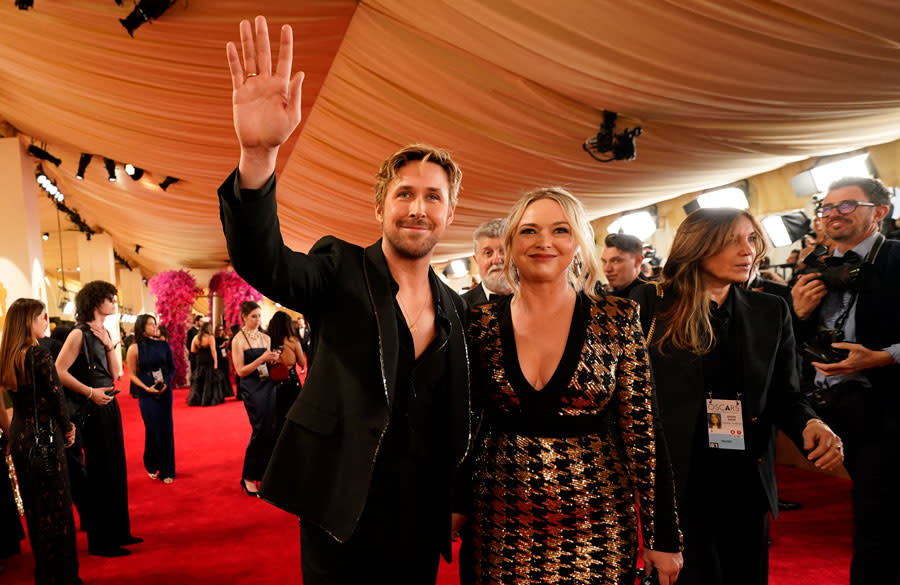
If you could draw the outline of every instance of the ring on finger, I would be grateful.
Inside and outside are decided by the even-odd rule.
[[[254,77],[258,75],[258,73],[248,73],[247,76],[248,79],[252,77]]]

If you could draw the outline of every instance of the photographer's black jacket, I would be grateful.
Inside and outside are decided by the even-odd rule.
[[[406,381],[397,379],[399,337],[391,279],[380,240],[366,249],[330,236],[320,239],[306,255],[285,247],[278,222],[274,178],[253,197],[239,198],[236,170],[219,189],[221,218],[233,267],[245,280],[269,298],[304,313],[312,328],[316,350],[306,383],[290,411],[259,491],[264,499],[328,531],[336,540],[344,542],[353,534],[366,503],[373,470],[389,421],[395,393]],[[450,452],[438,465],[447,472],[446,493],[437,498],[446,503],[445,555],[449,552],[451,488],[455,469],[467,453],[471,437],[469,409],[468,364],[463,325],[466,304],[430,270],[433,291],[438,289],[437,308],[451,322],[447,344],[449,404]]]

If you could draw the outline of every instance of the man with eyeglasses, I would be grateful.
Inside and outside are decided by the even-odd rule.
[[[641,240],[635,236],[618,233],[607,235],[604,242],[605,248],[601,255],[602,268],[609,287],[607,293],[619,297],[628,298],[630,291],[638,285],[647,282],[640,277],[642,264],[644,262],[643,247]]]
[[[829,266],[845,261],[860,265],[857,275],[845,286],[825,286],[819,273],[800,274],[792,292],[795,313],[798,318],[798,337],[802,340],[825,336],[844,340],[830,345],[845,352],[830,362],[811,360],[816,371],[813,398],[818,413],[845,442],[845,465],[854,483],[852,494],[854,517],[854,553],[851,565],[851,585],[900,583],[900,566],[892,557],[900,547],[900,500],[896,492],[900,483],[900,307],[900,242],[885,239],[879,229],[889,210],[891,193],[876,179],[848,177],[832,184],[818,212],[825,234],[834,244]]]

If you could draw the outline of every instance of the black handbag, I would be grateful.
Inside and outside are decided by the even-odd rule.
[[[48,476],[59,472],[60,460],[55,439],[54,425],[52,417],[45,428],[40,425],[37,409],[38,402],[37,395],[37,383],[34,366],[35,357],[32,352],[31,361],[31,380],[34,397],[34,443],[27,452],[27,459],[30,473],[34,476]]]

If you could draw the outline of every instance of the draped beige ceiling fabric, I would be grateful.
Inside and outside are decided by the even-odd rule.
[[[294,67],[304,70],[303,121],[279,160],[280,221],[288,245],[303,250],[328,233],[365,245],[379,236],[373,208],[373,177],[381,161],[404,143],[424,141],[452,150],[464,170],[463,188],[455,220],[438,249],[438,258],[468,254],[475,225],[502,214],[528,189],[561,184],[580,196],[593,219],[730,182],[803,159],[896,140],[900,135],[900,15],[896,0],[835,1],[689,0],[669,1],[545,0],[221,1],[179,0],[162,17],[137,29],[132,40],[118,22],[132,7],[118,7],[113,0],[34,0],[33,10],[18,11],[11,0],[0,1],[0,117],[17,129],[25,145],[33,140],[64,161],[60,167],[42,164],[89,225],[112,235],[118,252],[148,275],[171,268],[213,269],[225,266],[226,251],[218,220],[216,187],[237,163],[238,149],[231,122],[231,88],[224,51],[225,41],[236,40],[239,19],[266,14],[273,34],[286,22],[295,28]],[[641,126],[636,161],[603,164],[590,159],[580,145],[597,131],[604,109],[619,112],[619,128]],[[119,169],[119,182],[108,182],[102,156],[146,169],[144,179],[135,183]],[[56,232],[56,214],[48,198],[41,196],[42,231]],[[83,182],[74,179],[80,152],[97,153]],[[182,179],[164,192],[157,185],[167,174]],[[57,266],[55,248],[48,246],[47,268]]]

